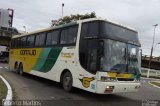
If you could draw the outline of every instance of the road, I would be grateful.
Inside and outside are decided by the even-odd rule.
[[[134,106],[141,106],[143,101],[144,103],[145,101],[146,100],[155,101],[160,100],[160,89],[152,86],[147,83],[148,81],[155,80],[153,79],[148,79],[142,78],[141,83],[141,87],[139,91],[135,93],[125,93],[119,94],[105,95],[101,95],[90,93],[89,92],[78,89],[74,89],[74,91],[70,93],[64,91],[60,84],[55,82],[51,81],[45,79],[30,75],[20,76],[18,75],[14,72],[8,69],[8,65],[3,63],[0,63],[0,74],[4,76],[8,81],[11,85],[16,93],[16,100],[41,100],[42,104],[48,106],[55,106],[59,105],[60,106],[64,106],[64,104],[67,106],[76,106],[74,105],[83,106],[118,106],[129,106],[127,105]],[[155,106],[160,106],[160,101],[157,102],[159,103]]]

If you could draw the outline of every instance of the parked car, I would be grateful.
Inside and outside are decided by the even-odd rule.
[[[8,64],[9,60],[9,52],[7,51],[1,51],[0,54],[0,62],[7,62]]]

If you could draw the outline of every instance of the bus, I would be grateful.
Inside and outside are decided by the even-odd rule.
[[[139,49],[141,45],[139,41],[138,34],[136,30],[134,29],[109,20],[98,18],[88,18],[90,19],[79,20],[69,23],[29,33],[21,35],[17,35],[13,37],[11,43],[9,63],[10,69],[14,70],[21,75],[25,73],[31,74],[37,76],[54,81],[62,83],[63,88],[67,91],[71,91],[73,87],[82,89],[91,92],[101,94],[107,94],[127,92],[135,92],[139,90],[140,86],[140,77],[141,73],[140,66],[140,54]]]

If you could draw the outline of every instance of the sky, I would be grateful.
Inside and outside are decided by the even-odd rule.
[[[155,42],[153,55],[156,56],[160,56],[160,45],[155,45],[160,41],[160,0],[1,0],[0,3],[0,8],[7,9],[9,8],[14,9],[14,19],[13,26],[20,30],[24,31],[25,30],[23,26],[27,26],[26,27],[27,32],[35,31],[36,30],[49,27],[51,23],[51,20],[56,20],[62,17],[62,3],[64,3],[64,16],[66,15],[77,14],[81,14],[90,13],[94,11],[96,13],[97,17],[103,17],[101,18],[112,20],[125,25],[135,28],[138,32],[142,50],[144,54],[149,55],[152,44],[154,32],[154,26],[152,25],[159,24],[159,26],[156,27],[155,32]]]

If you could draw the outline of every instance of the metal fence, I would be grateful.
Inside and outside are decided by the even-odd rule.
[[[145,77],[155,77],[160,78],[160,70],[157,70],[145,68],[141,68],[141,75]]]

